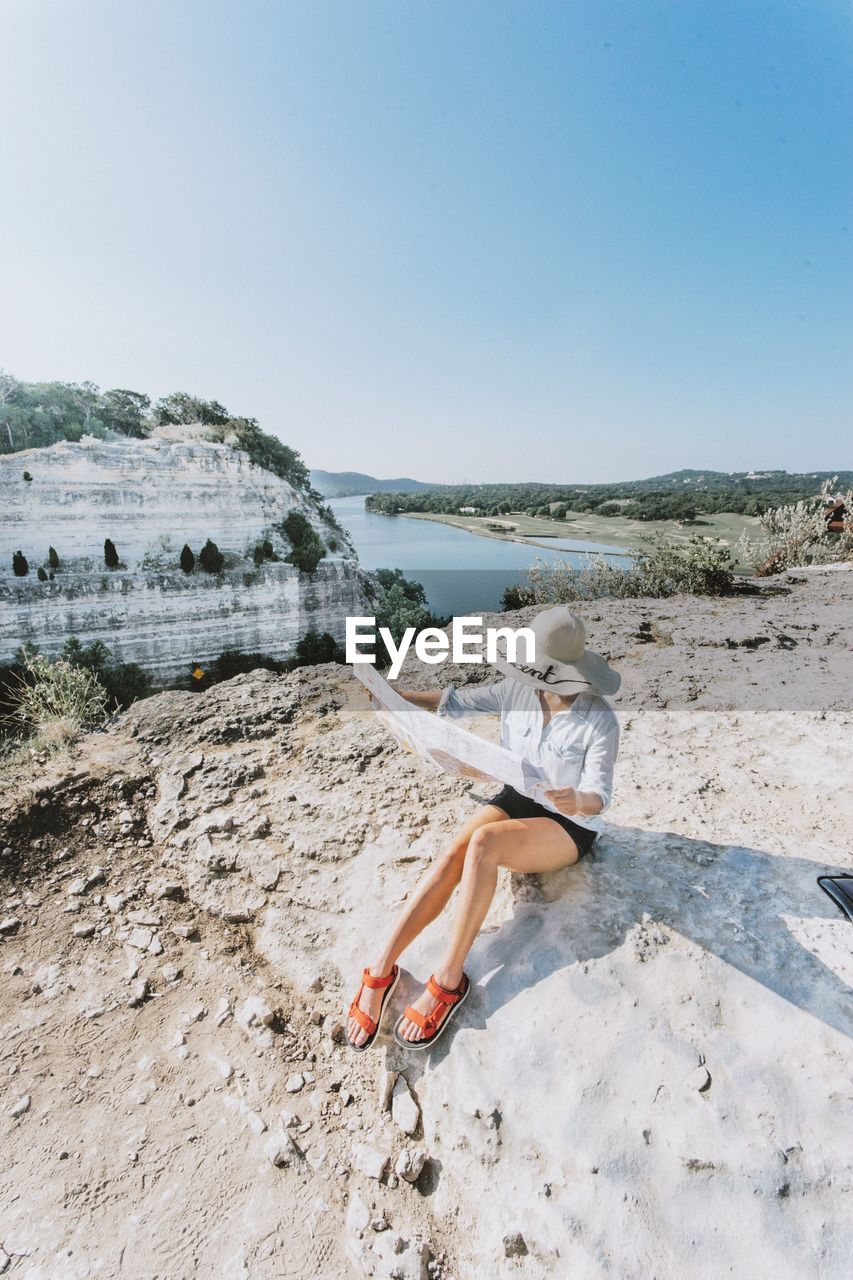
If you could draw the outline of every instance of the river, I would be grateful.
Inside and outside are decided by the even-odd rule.
[[[448,524],[402,516],[386,516],[364,511],[364,496],[352,496],[328,501],[338,520],[350,533],[361,564],[365,569],[400,568],[407,577],[423,584],[432,612],[443,617],[500,610],[504,588],[525,581],[525,570],[537,560],[559,560],[581,566],[584,554],[597,551],[618,552],[624,549],[591,542],[573,546],[562,539],[549,540],[549,548],[485,537]],[[612,563],[628,565],[631,559],[617,555]]]

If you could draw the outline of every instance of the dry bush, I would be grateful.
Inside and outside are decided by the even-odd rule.
[[[678,593],[719,596],[729,594],[733,588],[733,572],[730,551],[715,540],[695,535],[685,542],[675,543],[660,535],[643,539],[646,549],[628,569],[617,566],[602,554],[590,554],[583,557],[582,567],[577,569],[568,563],[537,561],[528,571],[523,603],[545,606],[606,597],[616,598],[663,597]]]
[[[52,660],[39,654],[28,654],[24,659],[25,674],[14,696],[15,706],[13,717],[31,738],[33,746],[43,750],[56,751],[69,744],[83,731],[101,724],[106,716],[107,692],[92,671],[72,665],[63,659]]]
[[[837,476],[823,483],[819,494],[810,499],[772,509],[759,518],[763,536],[755,539],[743,534],[736,547],[737,559],[765,573],[778,572],[786,568],[845,561],[853,558],[853,528],[837,534],[826,529],[825,510],[833,496],[840,496],[846,508],[845,520],[853,522],[853,492],[836,495]]]

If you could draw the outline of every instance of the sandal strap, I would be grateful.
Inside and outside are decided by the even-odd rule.
[[[457,1002],[461,998],[464,993],[464,977],[459,989],[455,991],[449,991],[439,985],[432,974],[427,981],[427,988],[436,999],[441,1001],[445,1004],[451,1005]]]
[[[350,1017],[354,1018],[368,1035],[372,1035],[376,1029],[378,1024],[358,1005],[357,1001],[359,997],[351,1003],[349,1013]]]
[[[363,970],[362,979],[363,985],[373,989],[381,989],[390,985],[393,981],[397,972],[397,965],[395,964],[391,972],[383,977],[377,977],[371,974],[367,967]]]

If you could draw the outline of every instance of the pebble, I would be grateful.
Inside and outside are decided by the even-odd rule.
[[[207,1015],[207,1010],[203,1003],[199,1003],[192,1006],[184,1012],[182,1022],[187,1026],[202,1020]]]
[[[227,996],[219,999],[214,1017],[215,1025],[218,1027],[224,1024],[232,1014],[233,1008],[230,1000]]]
[[[93,936],[96,926],[94,923],[87,923],[74,925],[72,931],[73,936],[77,938],[84,939]]]
[[[687,1076],[687,1085],[701,1093],[707,1091],[711,1084],[711,1076],[707,1069],[704,1065],[699,1065]]]
[[[154,935],[150,929],[141,927],[134,927],[127,939],[128,945],[140,950],[148,950],[152,941]]]
[[[420,1175],[427,1159],[427,1152],[422,1148],[408,1148],[401,1151],[394,1166],[395,1172],[410,1183],[416,1182]]]
[[[161,972],[164,981],[170,983],[174,983],[178,981],[182,975],[181,969],[173,963],[167,963],[162,967]]]
[[[152,913],[143,909],[137,909],[127,912],[127,919],[130,924],[153,927],[159,927],[162,923],[161,919],[156,913]]]
[[[172,926],[171,931],[174,935],[184,940],[188,940],[197,936],[197,926],[191,923],[180,923]]]
[[[152,939],[148,947],[149,953],[156,956],[162,954],[164,949],[161,941],[158,935],[155,934]]]
[[[29,1111],[31,1104],[31,1097],[28,1095],[24,1095],[9,1107],[9,1114],[14,1118],[19,1118]]]
[[[88,1070],[87,1074],[94,1079],[100,1078],[103,1074],[103,1068],[98,1064],[93,1064]]]
[[[380,1180],[388,1164],[389,1158],[387,1154],[366,1143],[353,1143],[353,1162],[357,1170],[366,1176]]]
[[[256,1136],[263,1134],[268,1128],[267,1123],[259,1113],[249,1109],[246,1113],[246,1119],[248,1125]]]
[[[299,1073],[292,1073],[287,1079],[285,1083],[286,1092],[293,1093],[299,1092],[304,1087],[305,1081],[304,1076]]]
[[[370,1208],[358,1192],[353,1192],[349,1201],[346,1217],[346,1225],[348,1233],[361,1237],[369,1226],[371,1218]]]
[[[75,896],[82,895],[85,890],[85,881],[81,876],[71,881],[67,887],[66,893],[70,896]]]
[[[379,1110],[384,1113],[390,1109],[393,1092],[397,1077],[397,1072],[385,1069],[381,1074],[379,1082],[378,1099]]]
[[[0,921],[0,935],[6,935],[14,933],[20,928],[22,922],[18,917],[10,916]]]
[[[403,1132],[410,1136],[414,1135],[418,1127],[420,1116],[419,1108],[409,1089],[408,1083],[403,1075],[399,1075],[392,1094],[392,1116],[394,1121]]]
[[[280,1168],[290,1165],[295,1150],[287,1134],[273,1136],[266,1142],[265,1151],[267,1157],[275,1167]]]
[[[269,1004],[261,997],[256,996],[247,998],[236,1015],[236,1020],[241,1027],[247,1031],[251,1028],[265,1026],[270,1027],[275,1019],[275,1012]]]
[[[143,978],[133,982],[131,988],[127,1001],[128,1008],[136,1008],[143,1004],[149,993],[149,984],[147,979]]]
[[[125,896],[121,894],[106,894],[104,900],[107,907],[112,914],[118,914],[123,908],[126,902]]]

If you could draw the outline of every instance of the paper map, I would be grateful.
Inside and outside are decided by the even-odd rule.
[[[401,745],[430,761],[448,773],[478,781],[508,784],[521,793],[537,799],[551,785],[543,771],[520,756],[463,729],[443,718],[413,705],[402,698],[371,664],[353,665],[354,675],[367,689],[378,705],[375,712]]]

